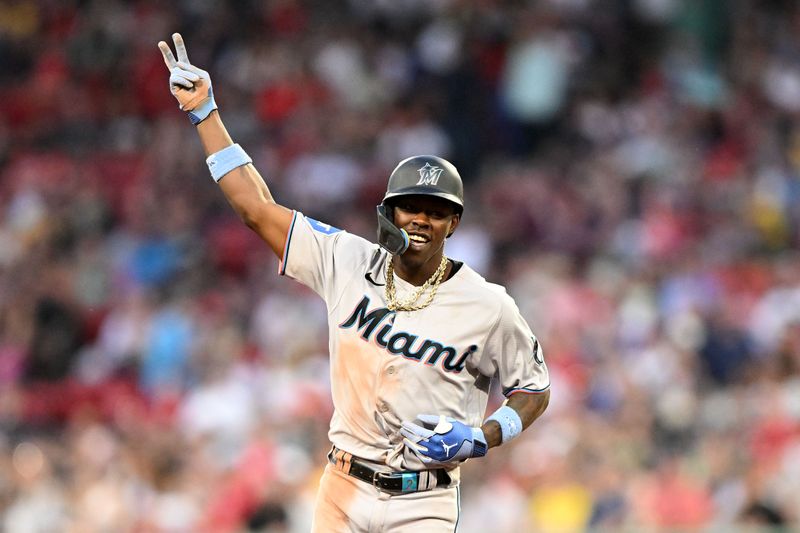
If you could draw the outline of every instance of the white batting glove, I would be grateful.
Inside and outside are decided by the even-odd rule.
[[[210,77],[208,73],[190,63],[182,36],[178,32],[172,35],[177,55],[177,62],[168,44],[161,40],[158,45],[170,74],[169,82],[171,92],[179,102],[179,108],[187,113],[192,123],[196,125],[206,118],[217,106],[214,100]]]
[[[450,417],[422,414],[417,417],[422,425],[407,421],[402,423],[401,431],[406,448],[410,450],[424,463],[429,466],[450,464],[460,462],[472,457],[481,457],[486,454],[488,447],[485,436],[480,428],[470,427]]]

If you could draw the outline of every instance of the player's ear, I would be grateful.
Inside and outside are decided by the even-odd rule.
[[[454,214],[450,222],[450,229],[446,237],[447,238],[451,237],[455,231],[456,227],[459,225],[460,221],[460,214],[456,213],[457,214]]]

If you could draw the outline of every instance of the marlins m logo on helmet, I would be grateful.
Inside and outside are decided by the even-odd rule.
[[[419,168],[418,171],[420,175],[420,178],[416,185],[431,185],[436,186],[443,169],[437,166],[431,166],[430,163],[426,163],[423,167]]]

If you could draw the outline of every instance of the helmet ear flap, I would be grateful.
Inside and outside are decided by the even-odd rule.
[[[393,221],[393,211],[392,207],[382,203],[377,206],[378,226],[378,243],[392,255],[399,255],[405,252],[410,243],[409,237],[405,230],[398,228]]]

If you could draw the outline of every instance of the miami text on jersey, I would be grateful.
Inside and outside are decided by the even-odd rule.
[[[420,339],[418,335],[407,332],[400,332],[392,333],[395,313],[384,307],[381,307],[368,311],[370,299],[365,295],[345,321],[338,326],[344,330],[356,326],[357,331],[361,331],[361,338],[367,342],[374,342],[379,346],[396,355],[431,366],[438,364],[447,372],[459,373],[464,370],[466,359],[479,348],[473,344],[459,355],[456,348],[431,339]]]

